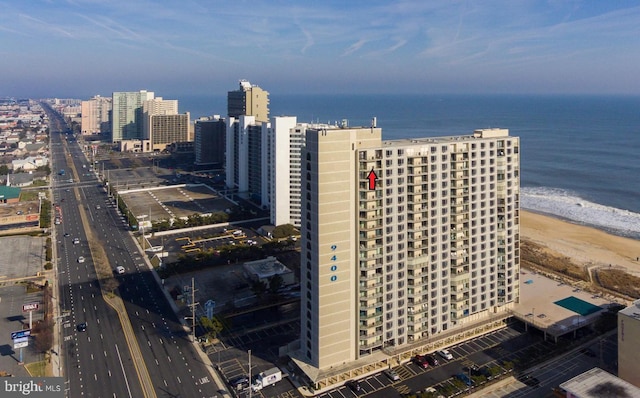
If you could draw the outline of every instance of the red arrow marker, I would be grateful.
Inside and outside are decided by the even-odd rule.
[[[377,177],[377,176],[372,168],[367,177],[369,181],[369,190],[375,190],[375,188]]]

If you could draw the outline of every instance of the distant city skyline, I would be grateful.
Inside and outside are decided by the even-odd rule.
[[[640,90],[636,65],[640,64],[640,6],[634,1],[601,2],[585,1],[498,1],[484,2],[403,0],[297,2],[292,0],[227,2],[196,0],[172,2],[78,0],[65,2],[3,2],[0,18],[0,96],[89,98],[97,94],[105,96],[115,91],[152,90],[168,98],[189,94],[223,94],[236,87],[238,79],[247,79],[274,94],[312,93],[325,94],[353,93],[586,94],[639,94]]]

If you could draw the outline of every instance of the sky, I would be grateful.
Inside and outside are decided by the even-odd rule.
[[[79,98],[87,99],[95,95],[110,96],[113,91],[135,91],[146,89],[164,97],[214,93],[222,95],[237,88],[239,79],[246,79],[274,94],[318,93],[385,94],[442,93],[461,94],[611,94],[638,95],[640,88],[640,2],[627,0],[587,1],[555,0],[498,0],[468,1],[446,0],[178,0],[0,0],[0,96]]]

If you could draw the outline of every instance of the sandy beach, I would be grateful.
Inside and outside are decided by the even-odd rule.
[[[640,276],[640,240],[615,236],[594,228],[579,225],[531,212],[521,210],[521,239],[532,241],[546,247],[551,251],[570,257],[577,264],[591,264],[595,266],[612,266],[619,269],[624,269],[631,274]]]

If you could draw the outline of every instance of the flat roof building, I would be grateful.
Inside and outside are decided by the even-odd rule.
[[[248,80],[239,80],[239,90],[229,91],[227,96],[228,116],[238,118],[243,115],[254,116],[257,122],[269,122],[269,93],[256,85],[252,85]]]
[[[382,130],[374,126],[353,128],[311,128],[306,130],[306,144],[301,157],[301,340],[297,358],[315,371],[304,372],[315,382],[333,367],[358,360],[387,348],[396,349],[511,309],[519,298],[519,269],[520,149],[519,140],[504,129],[475,130],[472,135],[389,141],[381,141]]]
[[[86,135],[105,133],[109,133],[111,130],[111,125],[110,118],[112,107],[112,98],[108,97],[96,96],[89,100],[81,102],[81,134]]]
[[[618,374],[620,378],[640,388],[640,362],[637,354],[640,341],[640,300],[636,300],[633,304],[618,312]]]
[[[226,121],[218,115],[207,118],[201,118],[195,121],[194,129],[195,133],[194,145],[195,149],[195,164],[200,165],[211,165],[220,168],[224,165],[224,159],[226,143]]]
[[[566,398],[627,398],[640,397],[640,389],[624,380],[596,367],[573,378],[561,384],[560,387],[566,394]]]
[[[115,143],[125,140],[140,140],[144,138],[143,133],[143,109],[142,111],[143,102],[154,98],[154,93],[143,90],[137,92],[113,92],[112,97],[112,142]]]

